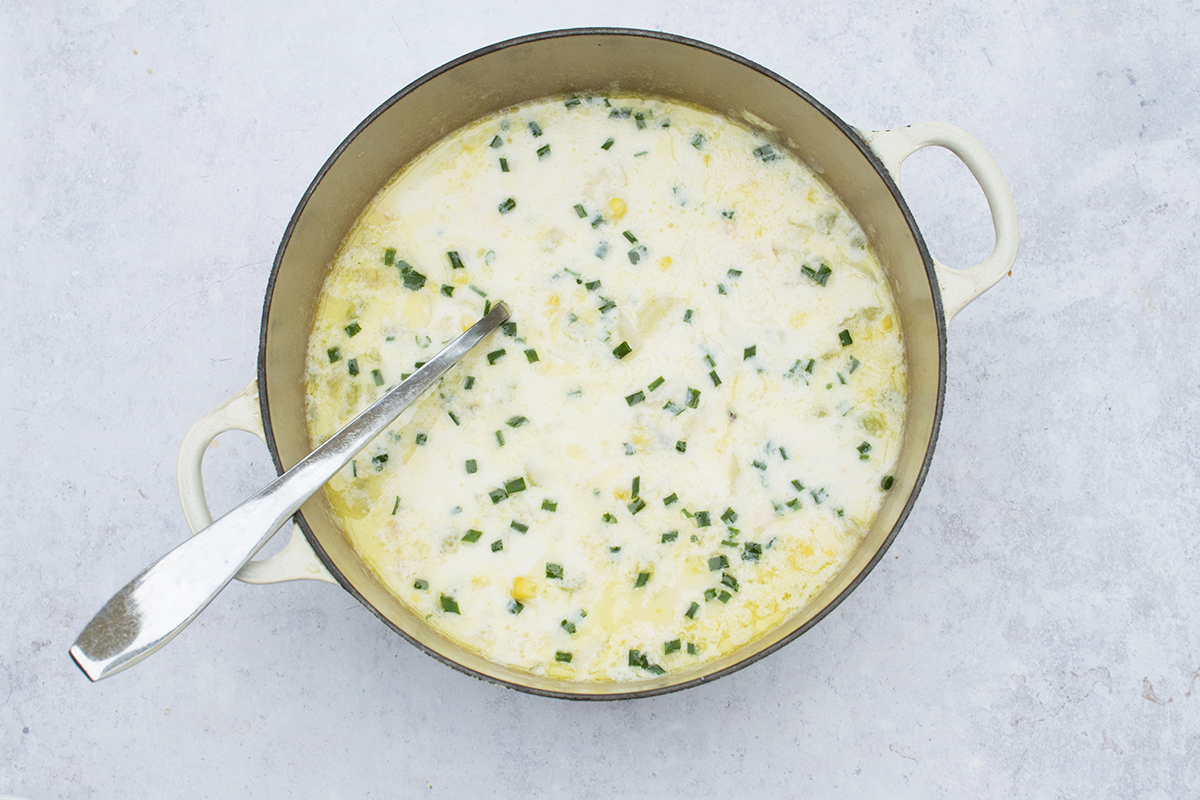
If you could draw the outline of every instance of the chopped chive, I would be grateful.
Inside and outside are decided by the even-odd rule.
[[[442,610],[447,613],[461,614],[460,613],[459,607],[455,599],[443,594],[439,599]]]
[[[468,376],[464,379],[463,386],[464,390],[472,390],[475,380],[474,376]]]
[[[549,579],[556,579],[561,580],[563,577],[563,567],[558,564],[547,562],[545,568],[545,577]]]
[[[348,374],[352,376],[357,376],[359,373],[359,369],[356,357],[347,361]]]
[[[482,535],[482,531],[475,529],[469,529],[462,538],[462,541],[470,543],[477,542]]]
[[[494,505],[499,503],[499,502],[507,497],[507,495],[503,489],[495,489],[489,492],[489,495]]]
[[[638,129],[645,129],[645,115],[641,112],[636,112],[634,116],[636,123]]]
[[[744,348],[744,353],[743,355],[745,361],[751,358],[756,356],[756,345],[751,345],[750,347]]]
[[[574,209],[577,214],[578,218],[584,218],[587,216],[587,212],[582,204],[575,204]]]
[[[505,423],[510,427],[515,428],[523,426],[529,422],[528,418],[522,415],[518,415],[510,418]]]
[[[601,149],[608,150],[612,147],[614,143],[614,139],[610,137],[601,145]]]
[[[852,355],[850,358],[850,362],[849,373],[853,374],[858,367],[860,366],[861,362],[856,358]]]
[[[422,579],[418,579],[414,581],[413,588],[417,590],[423,591],[429,589],[429,584],[427,580]]]
[[[735,577],[726,572],[722,574],[721,583],[734,591],[739,591],[739,584]]]
[[[865,455],[871,451],[872,447],[869,442],[864,441],[856,448],[860,455]]]
[[[610,299],[601,297],[602,300],[604,300],[603,304],[597,309],[602,313],[607,313],[610,309],[616,308],[616,303]]]
[[[442,284],[440,288],[441,294],[448,297],[452,297],[455,287],[451,285]]]
[[[687,652],[690,655],[697,655],[698,651],[696,644],[692,642],[688,642],[686,646]]]
[[[528,123],[528,127],[530,131],[535,138],[544,135],[542,130],[536,121],[532,121]]]
[[[574,634],[577,629],[576,625],[568,620],[565,619],[561,621],[560,626],[569,634]]]
[[[340,349],[336,346],[327,350],[327,355],[330,363],[338,362],[341,358]]]
[[[601,287],[601,282],[598,278],[597,280],[587,282],[584,287],[589,291],[594,291]]]
[[[732,524],[737,521],[738,516],[737,512],[729,506],[722,515],[720,519],[728,525]]]
[[[702,528],[711,526],[710,516],[708,511],[700,511],[695,514],[696,526]]]
[[[634,499],[634,501],[628,504],[627,507],[631,514],[635,515],[646,507],[646,503],[642,498],[638,497]]]
[[[527,363],[535,363],[540,360],[536,349],[531,348],[524,351],[527,359]]]
[[[705,589],[704,598],[706,602],[710,601],[716,598],[717,592],[716,588],[710,588],[706,590]]]
[[[377,472],[382,471],[384,465],[388,460],[388,454],[384,453],[372,457],[371,461],[373,466]]]
[[[664,506],[669,506],[674,503],[678,501],[678,497],[676,493],[672,493],[663,499]]]
[[[557,508],[557,502],[547,499],[542,500],[541,509],[546,510],[552,512],[556,512]]]
[[[487,358],[489,365],[493,365],[501,358],[506,355],[506,351],[503,349],[498,349],[500,350],[493,351],[487,354]]]
[[[767,463],[760,461],[756,460],[752,461],[752,465],[757,469],[764,472],[767,468]]]
[[[702,133],[695,133],[690,142],[693,147],[699,150],[705,142],[705,138]]]
[[[516,202],[514,198],[511,197],[499,204],[498,209],[501,214],[506,214],[516,207]],[[508,171],[506,159],[501,159],[501,164],[502,170],[506,172]]]
[[[507,494],[511,496],[516,493],[526,490],[527,486],[523,477],[519,477],[505,483],[504,488]]]
[[[726,286],[722,283],[718,283],[717,288],[718,294],[724,295],[728,294]]]
[[[716,571],[726,569],[730,566],[727,557],[724,555],[719,555],[708,559],[708,564],[710,571]]]
[[[791,481],[791,485],[798,491],[803,491],[806,487],[797,479]]]
[[[537,149],[537,154],[539,159],[543,159],[550,154],[551,148],[549,144],[547,144]]]
[[[760,544],[752,542],[746,542],[743,547],[742,560],[747,561],[757,561],[761,558],[762,548]]]
[[[694,313],[693,309],[686,309],[683,319],[684,322],[690,323],[693,317]]]
[[[490,544],[491,552],[499,552],[503,550],[503,540],[497,540]]]
[[[354,337],[356,335],[361,331],[361,327],[358,322],[353,322],[344,328],[345,333],[350,337]]]
[[[642,572],[638,576],[635,582],[634,588],[643,588],[647,584],[650,577],[650,573]]]
[[[884,477],[881,481],[881,489],[884,491],[888,491],[894,484],[894,477],[890,475]]]
[[[472,290],[482,297],[487,297],[487,293],[483,290],[476,286],[471,283],[468,288]]]
[[[638,497],[640,494],[640,476],[635,476],[632,482],[631,487],[631,497]]]
[[[697,409],[701,395],[701,391],[689,387],[687,390],[687,397],[686,404],[688,408]]]
[[[628,257],[630,262],[635,265],[640,262],[641,258],[645,256],[647,252],[645,247],[639,246],[628,251]]]
[[[709,376],[713,383],[714,387],[719,387],[722,382],[715,370],[709,372]]]
[[[493,139],[491,140],[490,145],[493,148],[498,148],[503,145],[503,140],[499,135],[495,135]]]
[[[474,459],[470,459],[465,461],[465,470],[467,474],[473,474],[477,472],[477,461]]]
[[[824,487],[816,490],[811,491],[810,494],[816,504],[821,504],[828,496],[828,492]]]
[[[732,268],[727,271],[727,277],[732,281],[733,281],[740,277],[743,273],[742,271],[734,268]]]
[[[417,271],[410,265],[405,262],[401,261],[397,263],[400,267],[400,274],[403,280],[403,286],[411,291],[419,291],[425,284],[428,278]]]
[[[664,532],[661,537],[661,543],[668,543],[677,540],[678,536],[678,531],[671,531],[667,532]]]
[[[357,464],[356,460],[351,460],[352,473],[352,477],[357,477]]]
[[[607,255],[609,247],[608,243],[606,241],[602,241],[598,246],[595,252],[595,256],[600,259],[604,259]]]
[[[636,244],[638,240],[634,234],[628,230],[623,231],[623,236],[631,243]]]
[[[624,451],[626,456],[631,456],[635,454],[636,450],[635,446],[631,443],[624,443]]]
[[[727,220],[732,220],[735,214],[734,210],[725,210],[720,213],[722,217]]]
[[[457,251],[448,251],[446,254],[451,265],[452,269],[464,269],[464,265]]]
[[[675,449],[680,453],[685,453],[687,448],[687,442],[683,440],[678,440],[675,445]]]
[[[397,512],[400,502],[400,498],[397,494],[395,501],[391,514],[394,516]]]
[[[814,270],[806,264],[801,267],[801,272],[806,276],[819,285],[823,287],[827,285],[828,278],[832,273],[831,269],[826,264],[822,264],[819,270]]]
[[[776,160],[782,156],[774,150],[770,144],[766,144],[753,151],[754,156],[765,162]]]
[[[839,333],[839,339],[843,347],[851,345],[853,342],[853,340],[850,333],[847,328]]]
[[[673,401],[668,401],[663,407],[663,409],[671,413],[675,416],[679,416],[684,411],[684,407],[677,404]]]
[[[573,656],[571,652],[556,651],[555,656],[555,661],[561,663],[571,663]]]
[[[602,216],[598,214],[591,221],[591,227],[594,229],[598,227],[606,221]]]
[[[630,406],[643,402],[645,399],[645,395],[642,391],[638,391],[625,397],[627,404]]]
[[[732,594],[728,591],[722,590],[717,596],[718,600],[723,603],[727,603],[732,598]]]
[[[452,412],[447,412],[448,415],[457,427],[461,425],[459,418]]]
[[[622,341],[612,352],[617,359],[622,359],[629,354],[632,350],[628,343],[626,341]]]
[[[380,369],[373,369],[371,373],[373,381],[376,386],[382,386],[384,382]]]
[[[510,526],[513,529],[523,534],[529,530],[529,526],[515,519],[511,521]]]
[[[507,609],[511,615],[519,615],[525,606],[517,600],[513,599],[508,603]]]
[[[696,615],[700,608],[699,604],[693,601],[684,615],[690,619],[694,619]],[[689,649],[691,646],[689,644]]]
[[[422,432],[423,433],[417,433],[415,437],[415,443],[418,445],[423,445],[427,442],[428,438],[427,434]]]
[[[396,248],[386,248],[384,254],[383,261],[385,265],[390,266],[394,265],[395,259],[397,252]]]
[[[680,639],[675,639],[664,643],[664,654],[669,654],[680,651],[682,646]]]
[[[660,376],[650,383],[647,388],[651,391],[653,391],[660,387],[666,380],[661,376]]]
[[[800,498],[794,498],[790,500],[784,505],[795,510],[799,510],[803,507],[799,499]]]
[[[509,321],[502,324],[501,328],[504,334],[514,338],[517,333],[518,327],[516,322]]]
[[[602,516],[602,520],[606,523],[611,524],[616,524],[618,520],[613,514],[609,512],[605,512]]]

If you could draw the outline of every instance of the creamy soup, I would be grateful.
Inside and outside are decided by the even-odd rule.
[[[756,131],[701,109],[639,96],[549,98],[488,117],[446,138],[403,171],[367,206],[331,267],[309,343],[308,420],[313,445],[325,440],[502,299],[512,308],[511,320],[482,343],[326,487],[349,540],[394,594],[444,634],[494,661],[539,675],[578,681],[630,681],[690,669],[750,642],[797,612],[837,573],[868,531],[891,481],[903,426],[906,373],[894,301],[866,236],[841,203],[808,169]]]

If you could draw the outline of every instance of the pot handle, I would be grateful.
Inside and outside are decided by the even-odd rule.
[[[220,434],[234,429],[253,434],[265,442],[265,436],[259,408],[257,381],[252,381],[248,386],[198,420],[187,432],[181,445],[177,473],[181,502],[186,519],[193,535],[213,523],[204,492],[201,464],[208,445]],[[303,579],[317,580],[336,584],[335,580],[316,556],[297,524],[293,522],[290,540],[285,547],[273,556],[248,562],[234,577],[246,583],[264,584]]]
[[[954,269],[934,259],[934,266],[940,289],[944,313],[947,323],[968,304],[996,283],[1010,271],[1016,257],[1019,237],[1016,210],[1012,194],[995,161],[979,142],[963,129],[947,123],[925,122],[899,129],[863,133],[864,137],[899,186],[900,166],[908,156],[920,149],[930,146],[944,147],[960,158],[980,185],[989,207],[995,232],[995,244],[989,256],[976,266],[966,269]]]

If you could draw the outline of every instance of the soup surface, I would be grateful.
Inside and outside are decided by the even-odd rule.
[[[512,308],[511,320],[468,356],[325,488],[350,540],[396,596],[445,634],[496,662],[555,679],[601,681],[635,680],[690,669],[751,641],[802,608],[844,564],[868,530],[887,489],[902,435],[906,377],[901,336],[889,289],[864,233],[839,201],[809,170],[757,133],[709,111],[640,96],[554,98],[507,110],[451,135],[399,174],[366,208],[328,273],[308,355],[308,421],[313,445],[325,440],[502,299]]]

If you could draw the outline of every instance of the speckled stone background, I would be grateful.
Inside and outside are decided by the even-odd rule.
[[[1192,0],[1067,6],[1042,0],[962,2],[656,2],[563,3],[7,2],[0,3],[0,580],[0,791],[31,798],[124,797],[911,797],[1179,798],[1200,796],[1200,609],[1197,536],[1200,358],[1196,349],[1200,212],[1200,12]],[[261,301],[274,252],[295,205],[328,154],[376,106],[424,72],[480,46],[535,30],[610,24],[670,31],[731,49],[791,79],[856,127],[880,130],[925,120],[952,121],[977,135],[998,161],[1015,194],[1024,238],[1013,274],[966,309],[950,326],[946,410],[932,471],[907,525],[871,577],[815,629],[775,655],[706,687],[635,703],[579,704],[532,697],[464,677],[408,646],[339,588],[315,583],[230,587],[182,636],[137,668],[93,686],[66,655],[74,636],[114,590],[185,536],[173,472],[180,439],[191,423],[253,378]],[[924,150],[906,163],[902,185],[936,257],[962,267],[985,256],[992,238],[983,197],[963,166],[946,152]],[[223,511],[273,474],[264,447],[247,434],[225,435],[205,463],[215,509]]]

